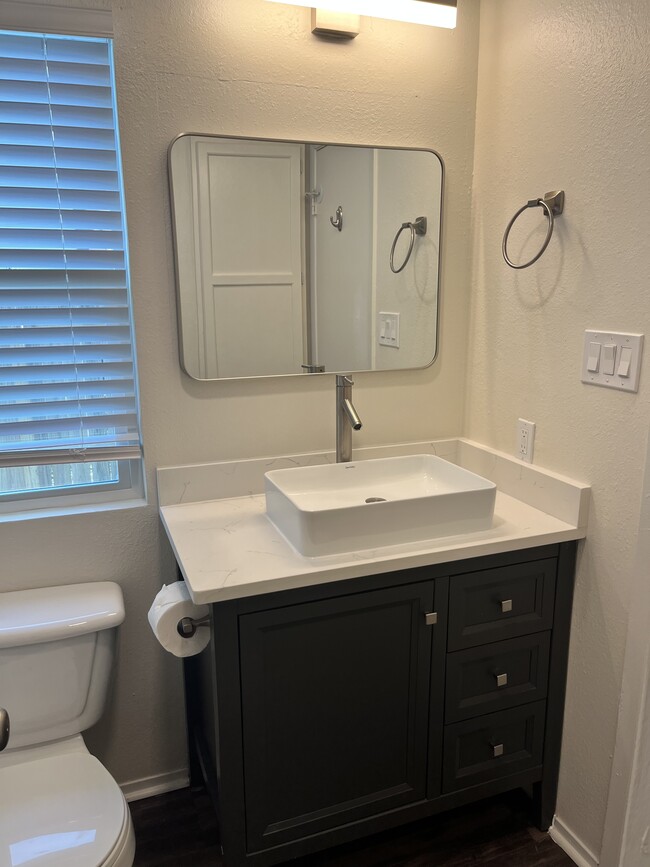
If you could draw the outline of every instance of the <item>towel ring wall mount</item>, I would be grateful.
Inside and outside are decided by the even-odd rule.
[[[502,253],[507,264],[512,268],[517,270],[527,268],[536,262],[542,255],[546,249],[552,237],[554,226],[554,218],[562,214],[564,209],[565,195],[563,190],[546,193],[543,198],[531,199],[517,211],[507,225],[502,242]],[[535,207],[542,207],[549,222],[547,233],[541,248],[535,256],[527,262],[520,264],[513,263],[508,254],[507,245],[510,232],[518,217],[526,210]]]
[[[401,225],[396,234],[391,248],[390,257],[390,267],[392,272],[396,274],[400,273],[406,266],[409,261],[412,254],[416,236],[422,236],[426,235],[428,222],[426,216],[420,216],[413,222],[406,222]],[[399,268],[395,268],[394,261],[394,257],[395,249],[402,232],[408,228],[411,234],[409,247],[405,258],[402,264]]]

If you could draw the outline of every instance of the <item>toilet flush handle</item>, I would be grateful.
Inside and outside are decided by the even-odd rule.
[[[6,709],[0,707],[0,751],[4,750],[8,745],[10,732],[10,722],[9,715]]]

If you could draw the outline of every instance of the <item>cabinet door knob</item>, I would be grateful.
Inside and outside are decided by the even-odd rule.
[[[503,673],[501,674],[497,674],[496,677],[497,687],[503,687],[508,685],[508,673]]]
[[[493,751],[493,757],[496,758],[504,756],[504,744],[491,744]]]
[[[432,612],[428,613],[425,613],[425,622],[427,626],[436,625],[438,621],[438,616],[437,612]]]
[[[513,611],[513,604],[512,599],[508,599],[504,600],[501,600],[500,604],[502,613],[507,613]]]

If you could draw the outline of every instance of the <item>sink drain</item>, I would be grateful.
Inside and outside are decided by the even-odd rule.
[[[373,503],[384,502],[388,501],[384,498],[380,497],[370,497],[365,500],[365,503]]]

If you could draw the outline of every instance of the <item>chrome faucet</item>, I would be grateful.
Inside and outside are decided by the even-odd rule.
[[[361,430],[362,424],[352,402],[352,391],[353,381],[349,375],[336,375],[336,462],[348,462],[352,460],[352,430]]]

